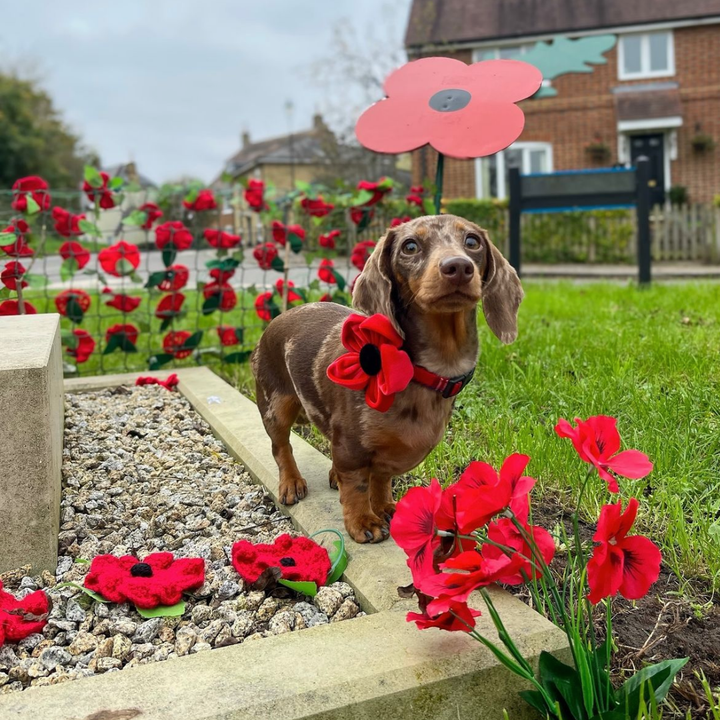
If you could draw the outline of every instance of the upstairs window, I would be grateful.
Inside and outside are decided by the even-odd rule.
[[[672,76],[675,72],[673,35],[671,31],[624,35],[620,37],[618,52],[619,80],[626,80]]]

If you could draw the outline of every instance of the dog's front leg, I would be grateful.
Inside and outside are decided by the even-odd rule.
[[[379,475],[376,473],[372,473],[370,479],[370,503],[372,511],[379,517],[389,524],[395,512],[396,505],[393,499],[391,475]]]
[[[351,537],[358,543],[380,542],[388,537],[389,531],[387,522],[376,515],[372,510],[370,498],[370,467],[344,471],[335,463],[340,494],[340,502],[342,503],[345,526]]]

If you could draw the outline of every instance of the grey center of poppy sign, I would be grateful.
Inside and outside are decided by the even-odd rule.
[[[465,108],[469,103],[472,97],[469,91],[461,89],[444,89],[433,94],[429,100],[429,104],[432,109],[441,112],[454,112]]]

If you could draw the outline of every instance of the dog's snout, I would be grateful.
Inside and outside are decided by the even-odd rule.
[[[474,263],[468,258],[460,256],[455,256],[444,259],[440,263],[440,271],[443,276],[452,283],[459,286],[469,283],[473,276],[475,268]]]

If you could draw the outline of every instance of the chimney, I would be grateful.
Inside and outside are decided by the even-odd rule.
[[[241,135],[242,148],[244,149],[248,147],[251,143],[250,135],[249,132],[244,130]]]
[[[317,132],[326,132],[328,129],[321,114],[317,113],[313,115],[313,129]]]

